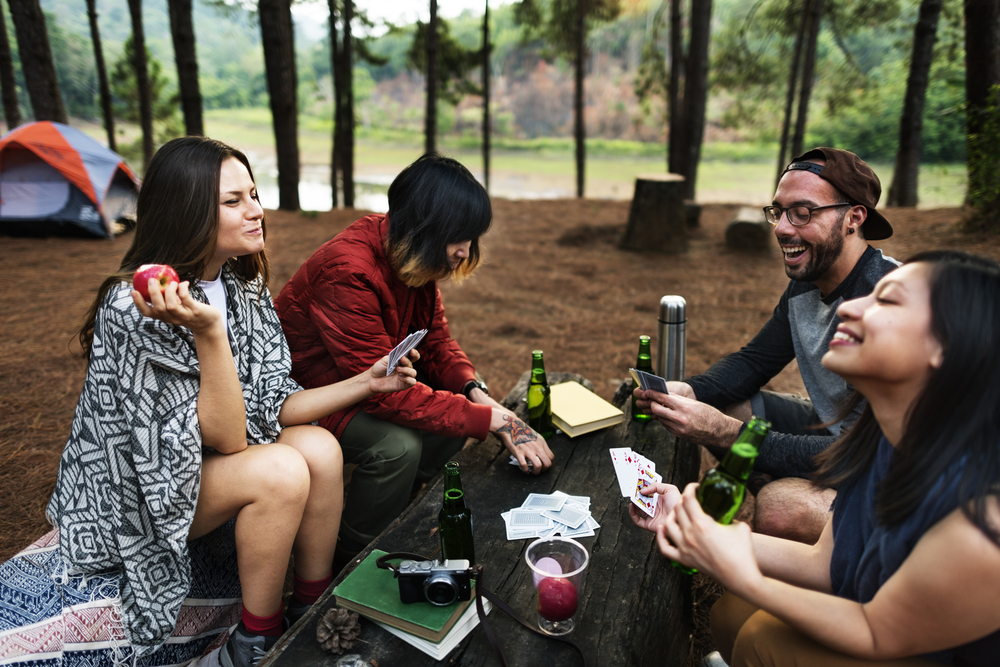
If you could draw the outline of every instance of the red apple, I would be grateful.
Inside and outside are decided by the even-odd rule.
[[[568,579],[556,577],[547,577],[541,581],[538,587],[538,614],[547,620],[554,622],[564,621],[570,618],[576,613],[578,602],[577,590],[573,583]]]
[[[163,264],[147,264],[139,267],[133,277],[133,288],[141,294],[144,299],[149,303],[150,297],[148,286],[149,280],[153,279],[157,281],[160,287],[161,292],[165,291],[166,287],[172,282],[180,282],[178,274],[171,266]]]

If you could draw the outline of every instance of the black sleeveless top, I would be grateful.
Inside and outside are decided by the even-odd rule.
[[[879,487],[894,460],[895,450],[884,437],[880,440],[873,466],[857,479],[841,485],[834,503],[833,532],[834,542],[830,570],[833,592],[838,596],[864,603],[870,601],[885,582],[903,563],[919,540],[927,531],[959,506],[958,483],[964,462],[948,467],[926,493],[918,509],[900,524],[889,526],[878,523],[875,508]],[[997,665],[1000,660],[1000,628],[990,635],[959,647],[922,656],[928,659],[964,667],[985,667]]]

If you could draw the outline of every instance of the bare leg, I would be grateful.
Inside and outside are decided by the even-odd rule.
[[[277,440],[296,449],[306,461],[310,478],[310,490],[293,549],[295,557],[295,570],[300,578],[310,581],[316,581],[327,577],[331,573],[344,499],[342,452],[336,438],[327,430],[316,426],[305,425],[285,428]]]
[[[754,530],[759,533],[814,544],[818,539],[828,519],[832,504],[836,496],[836,491],[817,487],[807,480],[798,478],[782,478],[766,484],[757,495],[754,519]]]
[[[265,618],[280,609],[282,588],[292,546],[299,528],[310,490],[309,470],[303,457],[294,448],[281,444],[249,446],[246,450],[231,455],[207,454],[203,457],[200,493],[193,522],[188,535],[188,540],[203,536],[236,515],[236,542],[239,573],[245,608],[252,614]]]

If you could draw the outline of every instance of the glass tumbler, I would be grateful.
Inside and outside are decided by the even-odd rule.
[[[584,546],[572,539],[555,536],[534,541],[526,548],[525,559],[531,571],[536,595],[536,603],[539,629],[550,635],[565,635],[574,629],[578,609],[582,598],[585,572],[589,562],[589,554]]]

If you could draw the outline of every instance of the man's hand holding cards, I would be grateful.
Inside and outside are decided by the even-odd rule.
[[[665,394],[669,394],[666,379],[647,372],[630,367],[629,371],[637,387],[643,390],[653,390]]]
[[[662,477],[655,472],[655,463],[640,454],[635,453],[628,447],[611,449],[610,452],[621,492],[623,497],[629,497],[633,503],[643,512],[649,516],[654,516],[658,499],[658,494],[644,495],[640,492],[651,484],[662,482]]]

